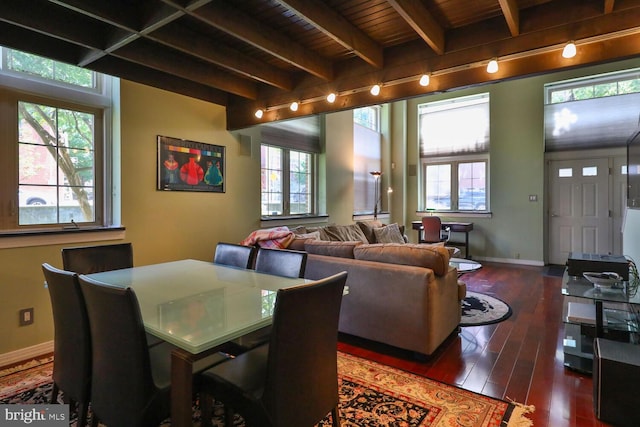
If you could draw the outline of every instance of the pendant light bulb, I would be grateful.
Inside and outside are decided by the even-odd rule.
[[[424,87],[428,86],[430,82],[430,76],[427,74],[423,74],[425,75],[422,75],[419,81],[419,84]]]
[[[377,85],[372,86],[370,90],[370,93],[374,96],[378,96],[380,92],[381,88],[379,84],[375,84]]]
[[[262,109],[259,109],[255,111],[255,114],[254,112],[256,118],[261,119],[263,117],[263,113],[264,113]]]
[[[299,105],[299,103],[295,101],[290,104],[290,110],[294,112],[298,111]]]
[[[327,102],[332,103],[334,103],[336,99],[336,94],[332,92],[327,95]]]

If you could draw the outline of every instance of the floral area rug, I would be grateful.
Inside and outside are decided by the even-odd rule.
[[[340,410],[343,427],[392,427],[528,427],[534,424],[525,416],[534,408],[492,398],[451,386],[384,365],[343,353],[338,353],[338,363],[340,398]],[[5,389],[5,383],[0,377],[0,404],[47,403],[51,392],[51,374],[52,362],[45,362],[38,375],[17,373],[13,376],[25,376],[24,380],[11,382],[20,382],[23,386]],[[223,426],[223,408],[217,404],[214,410],[213,426]],[[330,415],[317,425],[323,427],[331,425]],[[194,422],[199,422],[199,410],[196,403],[194,410]],[[244,426],[242,419],[236,416],[236,426]],[[161,426],[170,426],[170,420],[166,420]],[[72,417],[71,426],[76,426],[76,420]],[[26,387],[30,380],[34,382],[31,387]]]
[[[462,318],[459,326],[476,326],[497,323],[507,319],[511,316],[512,311],[508,304],[497,298],[484,294],[467,291],[466,296],[462,302]]]

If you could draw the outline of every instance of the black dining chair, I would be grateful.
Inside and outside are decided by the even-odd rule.
[[[248,269],[253,269],[257,250],[257,247],[221,242],[219,242],[216,246],[213,263]]]
[[[170,416],[170,352],[162,345],[147,347],[145,332],[136,296],[132,288],[119,288],[103,284],[84,276],[80,276],[79,281],[86,303],[92,339],[92,360],[94,373],[92,383],[92,425],[97,426],[99,421],[109,426],[139,426],[156,425]]]
[[[249,351],[207,370],[200,374],[202,418],[203,425],[211,425],[212,400],[224,403],[226,427],[233,426],[234,410],[244,417],[247,426],[297,427],[314,425],[331,412],[334,426],[340,426],[337,366],[337,343],[339,314],[347,273],[342,272],[330,277],[298,286],[278,290],[274,309],[272,334],[269,343]]]
[[[143,321],[135,292],[132,288],[121,288],[108,285],[92,279],[81,274],[78,279],[86,304],[92,340],[92,382],[91,393],[92,425],[97,426],[98,422],[115,427],[137,427],[157,425],[170,416],[171,360],[171,352],[175,347],[166,342],[152,347],[147,346]],[[216,353],[199,362],[196,368],[202,370],[228,359],[222,355]]]
[[[256,256],[255,267],[255,271],[279,276],[293,278],[303,278],[307,260],[307,253],[303,251],[298,251],[282,249],[277,249],[259,248]],[[268,342],[271,332],[271,326],[267,326],[256,331],[247,334],[235,340],[231,341],[228,345],[227,352],[236,355],[240,354],[258,346]]]
[[[63,248],[62,250],[63,270],[70,271],[80,274],[90,274],[133,267],[133,249],[131,243],[115,244],[77,247]],[[151,334],[147,334],[147,339],[149,346],[156,345],[163,341]]]
[[[42,268],[51,300],[54,329],[54,344],[53,385],[51,399],[51,403],[57,402],[59,392],[62,391],[65,401],[69,401],[72,411],[77,403],[78,427],[86,424],[91,388],[91,340],[87,313],[77,274],[55,268],[47,263],[43,263]]]
[[[123,243],[119,244],[115,244],[79,247],[63,248],[62,253],[63,266],[64,270],[71,271],[80,274],[88,274],[113,270],[133,267],[133,251],[131,243]]]
[[[260,248],[257,253],[256,257],[255,266],[256,271],[284,277],[297,278],[303,278],[307,260],[307,253],[303,251],[298,251],[283,249],[278,249]]]

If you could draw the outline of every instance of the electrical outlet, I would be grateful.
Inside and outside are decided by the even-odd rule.
[[[19,315],[19,324],[20,326],[24,326],[33,324],[34,320],[34,309],[32,308],[26,308],[28,309],[24,309],[20,310]]]

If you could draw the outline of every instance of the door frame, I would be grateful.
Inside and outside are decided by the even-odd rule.
[[[550,195],[551,171],[549,166],[551,161],[588,159],[595,158],[608,158],[609,167],[612,172],[609,177],[609,208],[612,214],[611,220],[612,224],[612,228],[621,222],[624,211],[620,210],[622,203],[626,203],[626,199],[622,201],[617,200],[620,196],[620,192],[615,186],[616,180],[615,175],[617,171],[613,169],[620,166],[620,157],[624,158],[622,164],[626,165],[626,160],[627,152],[626,147],[621,147],[602,149],[579,150],[558,152],[546,152],[544,156],[544,220],[543,228],[544,232],[543,239],[543,255],[545,264],[549,264],[550,242],[549,234],[550,232],[550,218],[551,206]],[[614,251],[619,240],[614,237],[613,241]]]

